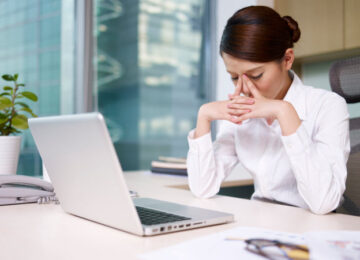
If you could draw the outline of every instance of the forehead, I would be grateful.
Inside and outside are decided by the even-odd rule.
[[[237,58],[230,55],[226,53],[222,53],[222,57],[227,70],[230,73],[244,73],[248,72],[255,71],[268,65],[268,63],[263,63],[253,62]]]

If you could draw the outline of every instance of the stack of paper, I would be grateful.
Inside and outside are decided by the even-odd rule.
[[[187,175],[187,170],[186,159],[182,158],[166,157],[158,157],[160,158],[156,161],[152,161],[151,166],[151,171],[155,173],[175,174],[176,175]]]

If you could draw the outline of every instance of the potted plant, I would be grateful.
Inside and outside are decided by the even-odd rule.
[[[17,135],[23,130],[28,129],[28,115],[35,117],[36,116],[28,105],[21,100],[26,99],[35,102],[38,100],[37,96],[33,93],[29,91],[24,91],[25,84],[21,83],[18,83],[18,74],[10,75],[6,74],[1,76],[5,81],[10,82],[12,86],[4,86],[2,92],[0,92],[0,174],[16,174],[20,150],[21,136]]]

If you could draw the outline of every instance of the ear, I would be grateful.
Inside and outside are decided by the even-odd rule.
[[[294,52],[292,48],[288,48],[285,52],[283,59],[284,64],[284,68],[287,70],[290,70],[294,61]]]

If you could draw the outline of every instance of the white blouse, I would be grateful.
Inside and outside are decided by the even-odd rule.
[[[189,149],[187,160],[189,186],[194,195],[203,198],[208,198],[218,193],[221,184],[237,164],[241,163],[250,173],[254,180],[255,191],[251,198],[256,199],[266,199],[284,203],[308,209],[317,214],[324,214],[332,211],[338,207],[345,189],[345,183],[347,174],[346,165],[350,150],[349,131],[349,116],[345,100],[337,94],[321,89],[305,86],[294,73],[294,79],[284,99],[292,104],[297,112],[302,122],[296,132],[289,136],[282,136],[279,122],[275,121],[269,126],[264,118],[245,120],[242,125],[237,125],[227,121],[222,121],[216,140],[213,144],[209,133],[194,140],[194,129],[188,135]]]

